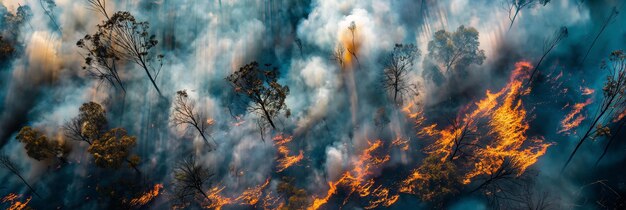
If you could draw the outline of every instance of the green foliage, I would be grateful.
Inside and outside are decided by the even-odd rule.
[[[26,126],[21,129],[16,138],[19,142],[23,143],[26,150],[28,156],[39,161],[42,160],[54,157],[61,157],[63,154],[63,149],[62,145],[58,142],[54,141],[54,142],[48,140],[46,136],[39,131],[28,126]]]
[[[282,111],[284,111],[287,117],[291,114],[285,103],[285,100],[289,92],[288,86],[282,86],[277,82],[278,70],[277,68],[266,70],[259,68],[258,62],[253,62],[242,67],[237,71],[230,75],[226,78],[232,85],[236,93],[247,96],[254,103],[247,108],[251,112],[257,113],[260,117],[261,116],[275,129],[275,125],[272,119],[276,117]]]
[[[433,36],[433,40],[428,43],[429,56],[446,68],[445,74],[449,74],[451,70],[467,66],[473,64],[481,65],[486,58],[484,50],[478,48],[480,44],[478,38],[480,33],[474,28],[461,25],[457,29],[456,31],[451,33],[444,30],[437,31]]]

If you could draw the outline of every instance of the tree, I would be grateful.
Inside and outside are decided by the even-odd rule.
[[[530,75],[530,77],[527,81],[525,85],[527,85],[531,84],[533,80],[535,75],[538,71],[540,66],[542,62],[549,53],[557,46],[559,42],[568,37],[568,31],[567,27],[563,26],[562,26],[554,32],[552,36],[547,38],[544,42],[543,50],[543,54],[539,61],[538,62],[534,67]]]
[[[81,105],[79,109],[79,115],[69,121],[64,125],[65,135],[69,138],[73,140],[86,142],[91,145],[93,141],[99,138],[106,130],[108,126],[108,122],[106,116],[106,112],[100,104],[93,102],[89,102]]]
[[[208,128],[213,125],[213,120],[205,116],[204,112],[195,110],[196,102],[190,99],[185,89],[178,91],[174,102],[172,118],[171,122],[176,126],[189,125],[196,129],[203,139],[206,144],[210,147],[212,147],[206,137],[211,135],[207,131]]]
[[[21,175],[20,168],[13,162],[11,160],[8,156],[4,154],[0,154],[0,167],[2,167],[8,170],[12,173],[16,175],[37,197],[41,198],[41,197],[35,190]]]
[[[383,61],[384,69],[383,83],[384,87],[393,97],[394,102],[401,105],[406,95],[417,95],[417,85],[410,82],[408,77],[413,68],[415,58],[420,56],[420,50],[415,45],[411,44],[404,45],[402,44],[396,44],[393,51],[386,56]]]
[[[93,76],[102,81],[106,81],[114,86],[118,85],[125,92],[124,86],[121,80],[117,66],[117,62],[122,61],[128,61],[136,64],[143,69],[157,92],[162,96],[162,94],[156,82],[158,76],[163,65],[162,61],[163,55],[151,53],[152,50],[158,43],[156,36],[148,34],[149,26],[149,22],[137,22],[133,15],[129,12],[119,11],[115,13],[110,17],[106,11],[106,0],[89,0],[91,7],[106,17],[106,20],[102,24],[98,25],[98,31],[92,35],[87,35],[76,43],[78,47],[84,49],[87,53],[85,57],[86,66],[84,68]],[[157,62],[156,67],[152,62]]]
[[[352,39],[351,47],[347,48],[348,52],[354,57],[357,62],[357,64],[360,64],[360,62],[356,53],[357,52],[355,40],[355,32],[357,28],[355,23],[353,20],[348,27],[348,30],[350,30]]]
[[[479,33],[475,28],[471,27],[466,28],[464,25],[460,25],[455,32],[451,33],[444,30],[440,30],[435,33],[433,39],[428,44],[429,56],[443,65],[446,69],[445,73],[450,73],[450,69],[455,69],[459,66],[467,66],[471,64],[476,64],[481,65],[485,59],[485,55],[484,50],[478,48],[480,44],[478,39]]]
[[[64,153],[62,145],[58,142],[53,142],[48,140],[48,138],[39,131],[28,126],[26,126],[21,129],[16,138],[19,142],[23,143],[26,150],[28,156],[39,161],[50,158],[56,157],[62,160]]]
[[[45,14],[49,17],[50,21],[54,26],[57,31],[61,32],[61,28],[58,24],[54,15],[54,10],[56,6],[56,4],[54,0],[39,0],[40,5],[44,11]]]
[[[276,67],[268,70],[264,70],[259,67],[257,62],[253,62],[242,67],[237,71],[230,75],[226,78],[232,85],[236,93],[247,96],[252,101],[252,105],[248,106],[248,111],[256,113],[268,122],[273,129],[277,129],[273,120],[282,111],[284,111],[286,116],[290,116],[290,112],[285,103],[285,99],[289,92],[288,86],[282,86],[277,82],[278,70]]]
[[[199,195],[203,195],[202,200],[208,199],[208,195],[204,191],[205,186],[209,184],[209,180],[213,175],[209,169],[197,163],[193,156],[190,156],[179,162],[178,162],[174,170],[174,191],[173,195],[175,200],[181,204],[185,205],[191,200],[195,198]]]
[[[303,189],[301,189],[294,185],[295,179],[290,177],[282,177],[281,181],[278,184],[276,188],[277,192],[285,197],[286,205],[283,205],[279,208],[280,210],[305,209],[308,204],[308,197],[307,192]]]
[[[600,30],[590,45],[583,58],[581,63],[584,63],[587,57],[595,44],[601,35],[607,27],[610,22],[611,24],[611,21],[615,20],[619,13],[616,7],[613,7],[611,13],[601,27]]]
[[[139,162],[139,157],[135,155],[130,156],[130,151],[136,144],[136,137],[127,135],[126,129],[121,128],[114,128],[104,134],[93,142],[88,148],[88,152],[93,155],[95,163],[97,166],[105,168],[118,168],[125,162],[139,173],[137,166]]]
[[[510,23],[509,30],[511,29],[520,11],[524,9],[524,8],[528,8],[533,7],[539,4],[543,5],[544,7],[548,2],[549,4],[550,0],[505,0],[505,2],[503,2],[505,8],[508,12],[508,16],[510,20]]]
[[[607,125],[619,115],[619,111],[623,111],[626,107],[626,54],[621,50],[615,50],[609,56],[608,62],[603,60],[600,69],[608,71],[609,74],[603,88],[603,96],[601,105],[599,106],[595,116],[589,127],[585,133],[580,139],[573,150],[562,168],[562,172],[564,171],[582,144],[589,138],[593,138],[606,136],[610,136],[611,132]]]

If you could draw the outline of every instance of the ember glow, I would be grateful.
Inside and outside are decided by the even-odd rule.
[[[626,30],[624,1],[510,0],[488,1],[456,0],[304,0],[298,1],[254,0],[203,1],[175,0],[0,0],[0,209],[311,209],[622,209],[626,204],[624,166],[626,159]]]

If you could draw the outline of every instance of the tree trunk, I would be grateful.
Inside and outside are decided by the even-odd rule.
[[[262,109],[266,118],[270,124],[273,129],[276,130],[276,128],[271,118],[264,105],[264,104],[261,103]]]
[[[15,173],[22,181],[38,198],[42,198],[35,190],[21,175],[17,173]]]
[[[511,22],[508,30],[510,31],[513,25],[518,14],[520,10],[521,9],[516,9],[516,11],[512,19],[511,18]]]

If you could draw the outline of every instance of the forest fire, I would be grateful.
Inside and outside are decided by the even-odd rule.
[[[366,197],[371,198],[367,207],[367,209],[374,208],[380,205],[389,206],[396,202],[398,198],[398,195],[390,195],[390,190],[379,185],[372,190],[375,183],[374,179],[371,176],[374,170],[385,163],[390,160],[390,156],[386,154],[379,156],[373,153],[380,152],[384,143],[380,140],[373,141],[375,142],[368,141],[368,147],[361,152],[357,159],[353,161],[351,170],[345,172],[337,181],[329,182],[329,189],[324,198],[315,198],[311,206],[307,209],[311,210],[320,208],[322,205],[326,204],[331,197],[336,193],[339,187],[344,187],[349,192],[344,201],[344,205],[354,193],[360,197]]]
[[[274,143],[277,147],[278,153],[279,153],[279,157],[277,159],[278,165],[276,166],[277,168],[277,172],[281,172],[295,164],[296,164],[302,160],[304,156],[303,157],[303,152],[304,151],[300,150],[298,155],[292,156],[294,155],[290,155],[290,151],[287,145],[286,144],[292,141],[294,137],[290,136],[283,136],[281,133],[273,138],[274,142]]]
[[[574,128],[578,127],[583,120],[587,118],[581,113],[584,108],[593,102],[593,100],[588,98],[585,102],[581,103],[577,103],[572,106],[572,110],[567,114],[561,122],[561,129],[557,132],[559,133],[563,133],[568,132]]]
[[[133,198],[130,202],[131,205],[134,206],[141,206],[145,205],[151,201],[158,196],[163,186],[162,184],[156,184],[153,189],[145,193],[139,197],[137,198]]]
[[[207,194],[208,205],[205,205],[204,208],[210,209],[214,209],[218,210],[225,206],[232,205],[242,205],[255,206],[261,199],[263,194],[263,190],[267,188],[271,180],[267,179],[263,184],[244,190],[241,194],[235,197],[229,197],[222,195],[223,191],[226,187],[219,187],[219,186],[211,188]]]
[[[25,201],[21,201],[18,199],[22,196],[12,193],[11,193],[6,196],[2,198],[2,203],[8,203],[9,205],[7,208],[7,210],[17,210],[28,209],[28,204],[31,200],[33,198],[28,197]]]

